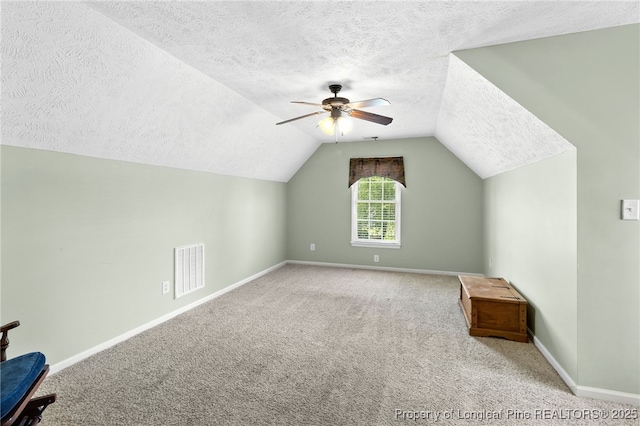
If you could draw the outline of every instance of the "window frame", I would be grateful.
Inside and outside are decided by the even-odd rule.
[[[379,177],[384,179],[388,179],[394,183],[395,187],[395,200],[380,200],[383,202],[395,201],[395,240],[358,239],[358,222],[357,218],[358,210],[358,188],[361,180],[370,178],[362,178],[355,182],[351,187],[351,245],[355,247],[363,247],[386,248],[399,249],[401,246],[401,194],[403,186],[397,181],[392,179],[379,176],[371,176],[374,177]]]

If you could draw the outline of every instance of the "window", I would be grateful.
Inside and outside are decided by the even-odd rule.
[[[363,178],[357,181],[352,187],[352,232],[351,245],[356,246],[369,246],[395,248],[400,248],[400,204],[401,184],[389,178],[374,176],[367,178]]]

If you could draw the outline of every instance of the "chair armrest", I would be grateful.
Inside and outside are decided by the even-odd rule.
[[[0,329],[1,332],[4,333],[11,329],[18,327],[20,324],[20,322],[18,321],[14,321],[7,324],[1,326]]]
[[[0,331],[2,334],[0,340],[0,362],[6,361],[6,350],[9,345],[8,331],[19,326],[20,325],[19,321],[13,321],[0,327]]]

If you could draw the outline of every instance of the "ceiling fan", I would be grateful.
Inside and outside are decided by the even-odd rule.
[[[350,117],[364,120],[384,125],[388,125],[392,122],[392,118],[360,110],[356,108],[374,107],[391,104],[388,100],[381,98],[377,98],[353,102],[346,98],[336,96],[342,90],[342,85],[338,84],[331,84],[328,88],[335,96],[323,100],[321,104],[298,101],[290,101],[293,103],[314,106],[322,108],[322,110],[276,123],[276,125],[280,125],[311,116],[330,113],[330,116],[320,121],[318,124],[322,131],[329,135],[335,134],[337,143],[338,134],[344,135],[351,127]]]

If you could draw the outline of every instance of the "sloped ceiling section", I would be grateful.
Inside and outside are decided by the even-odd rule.
[[[551,128],[457,57],[452,53],[449,63],[447,80],[435,135],[447,148],[479,176],[484,179],[576,148]]]
[[[294,127],[276,128],[277,117],[240,95],[84,5],[71,2],[39,2],[3,4],[2,25],[3,29],[2,60],[3,65],[2,106],[3,115],[2,144],[43,149],[76,154],[252,178],[287,182],[320,143]]]

